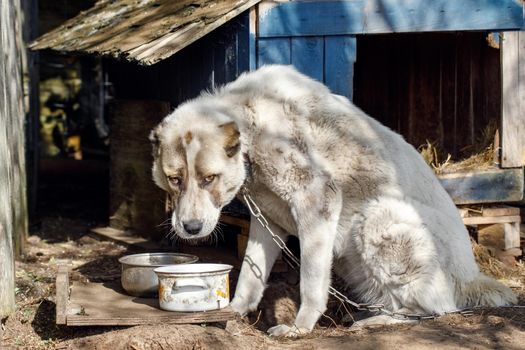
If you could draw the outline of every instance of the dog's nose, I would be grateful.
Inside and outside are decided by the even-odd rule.
[[[185,230],[188,234],[192,235],[195,235],[199,233],[201,230],[203,226],[202,222],[197,220],[189,220],[191,221],[183,222],[184,231]]]

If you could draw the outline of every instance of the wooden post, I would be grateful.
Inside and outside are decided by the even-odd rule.
[[[525,165],[525,119],[524,115],[525,109],[525,32],[504,32],[501,47],[502,101],[502,114],[501,137],[502,158],[501,163],[502,167],[520,167]]]
[[[5,316],[15,310],[14,279],[14,257],[16,249],[21,250],[27,230],[26,190],[24,128],[24,107],[22,81],[22,50],[24,50],[21,26],[22,15],[21,11],[20,0],[0,1],[0,318]]]

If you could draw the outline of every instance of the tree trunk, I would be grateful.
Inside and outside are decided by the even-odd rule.
[[[14,310],[15,306],[14,283],[14,256],[16,252],[20,252],[26,235],[27,229],[26,187],[24,128],[24,105],[22,79],[22,65],[25,59],[25,49],[23,44],[20,0],[0,0],[0,317],[4,317]]]

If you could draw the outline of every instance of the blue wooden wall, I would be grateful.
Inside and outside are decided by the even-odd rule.
[[[261,6],[257,17],[258,25],[257,36],[252,35],[251,42],[257,48],[251,51],[250,62],[250,69],[273,63],[291,64],[304,73],[324,83],[335,93],[352,98],[353,82],[353,67],[356,57],[356,40],[355,35],[403,32],[463,31],[476,30],[519,30],[524,27],[524,10],[522,2],[515,0],[362,0],[312,1],[287,1],[274,6]]]
[[[523,2],[516,0],[341,0],[331,1],[295,1],[283,3],[259,14],[259,37],[359,34],[371,34],[403,32],[454,31],[479,30],[520,30],[524,25]]]

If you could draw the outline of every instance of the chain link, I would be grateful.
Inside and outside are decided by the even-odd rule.
[[[288,259],[284,259],[290,267],[296,270],[300,269],[300,261],[286,245],[285,241],[271,230],[270,225],[258,206],[250,195],[247,188],[243,185],[241,192],[244,200],[252,216],[270,233],[272,240],[276,243],[283,253]],[[360,311],[381,312],[394,318],[404,320],[431,320],[436,319],[442,315],[438,314],[413,314],[398,312],[394,312],[385,308],[383,304],[376,304],[358,303],[353,301],[330,285],[328,293],[341,302],[341,303],[350,305]],[[485,308],[483,307],[470,307],[446,312],[443,315],[454,314],[460,314],[465,316],[472,315],[475,310]],[[504,306],[507,308],[525,308],[525,306]]]

